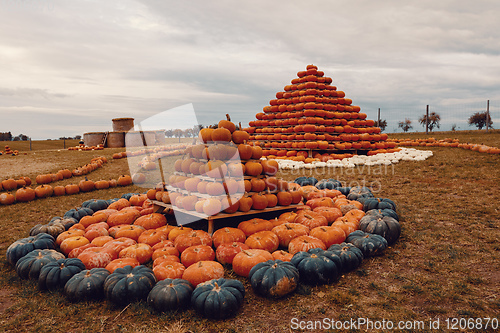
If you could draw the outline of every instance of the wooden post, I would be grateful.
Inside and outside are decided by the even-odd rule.
[[[378,108],[378,122],[377,123],[379,128],[380,126],[380,108]]]
[[[427,105],[426,110],[426,134],[428,134],[428,130],[429,118],[429,105]]]
[[[31,152],[32,148],[32,140],[30,137],[29,142],[29,149]]]
[[[487,100],[487,104],[486,117],[486,132],[488,132],[489,126],[490,117],[489,108],[489,100]]]
[[[66,139],[64,137],[63,142],[63,148],[66,149],[66,141],[65,143]]]

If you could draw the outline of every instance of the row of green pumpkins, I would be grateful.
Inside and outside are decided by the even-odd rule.
[[[227,318],[236,314],[242,305],[245,294],[245,288],[239,280],[222,277],[194,284],[184,279],[168,279],[157,281],[151,268],[144,265],[117,268],[111,273],[104,268],[87,269],[79,258],[67,258],[57,250],[54,236],[44,232],[40,232],[32,236],[18,240],[9,246],[7,253],[7,261],[15,267],[16,271],[21,278],[37,279],[40,290],[63,290],[68,299],[74,301],[105,298],[114,304],[121,305],[145,299],[149,305],[158,311],[182,310],[191,306],[201,315],[208,318],[219,319]],[[316,285],[334,283],[343,274],[357,268],[365,257],[379,255],[400,236],[400,227],[394,204],[390,199],[375,199],[369,188],[344,188],[336,186],[356,200],[368,202],[366,209],[373,207],[377,214],[366,214],[370,223],[366,223],[365,231],[359,230],[350,233],[344,243],[331,245],[327,250],[316,248],[295,253],[290,261],[272,260],[261,262],[252,267],[248,275],[251,286],[256,294],[266,297],[279,298],[294,292],[299,284]],[[81,207],[68,211],[64,217],[64,228],[68,229],[83,217],[101,209],[118,199],[106,200],[89,200],[83,203]],[[319,182],[314,179],[305,179],[321,188],[324,181]],[[129,198],[135,194],[129,193],[122,197]],[[37,227],[39,232],[44,230],[42,225]],[[339,185],[335,180],[326,180]],[[301,177],[296,183],[304,181]],[[378,205],[373,203],[374,198]]]

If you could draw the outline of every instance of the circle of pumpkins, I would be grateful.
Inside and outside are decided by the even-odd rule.
[[[395,203],[387,198],[375,198],[368,187],[343,187],[339,181],[332,179],[317,180],[311,177],[298,177],[295,182],[304,199],[304,208],[293,212],[287,212],[272,220],[256,218],[241,222],[237,227],[222,227],[211,235],[202,230],[194,230],[188,227],[168,225],[165,215],[151,212],[151,200],[155,194],[153,189],[144,194],[128,193],[119,198],[104,200],[93,199],[83,202],[82,206],[68,211],[61,217],[54,217],[48,223],[34,226],[30,231],[30,236],[16,241],[9,246],[5,258],[15,269],[20,278],[38,280],[39,290],[61,290],[70,301],[105,299],[117,305],[143,300],[157,311],[179,311],[192,307],[202,316],[213,319],[223,319],[235,315],[243,303],[245,288],[239,280],[224,278],[224,266],[230,266],[237,275],[248,278],[254,293],[263,297],[280,298],[294,292],[299,284],[317,285],[334,283],[345,273],[357,268],[365,257],[380,255],[387,247],[398,239],[401,231]]]

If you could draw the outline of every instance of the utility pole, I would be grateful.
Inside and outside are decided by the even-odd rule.
[[[428,134],[428,130],[429,118],[429,105],[427,105],[426,110],[426,134]]]
[[[489,106],[489,100],[487,100],[487,104],[486,117],[486,132],[488,132],[490,119]]]
[[[380,128],[380,108],[378,108],[378,122],[377,123]]]

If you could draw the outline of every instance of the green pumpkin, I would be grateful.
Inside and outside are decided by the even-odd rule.
[[[315,186],[319,189],[337,189],[341,187],[342,187],[342,185],[340,181],[331,178],[329,179],[323,179],[316,183]]]
[[[64,258],[58,260],[54,262],[51,262],[42,267],[38,280],[38,285],[39,289],[43,290],[47,289],[52,290],[63,288],[68,280],[74,275],[80,272],[85,269],[85,266],[81,260],[76,258]]]
[[[257,264],[250,270],[249,277],[252,288],[258,294],[266,297],[277,298],[282,297],[294,291],[297,287],[299,280],[299,271],[292,263],[279,260],[268,260],[268,261]]]
[[[298,252],[292,257],[291,262],[299,271],[300,277],[300,281],[306,284],[313,285],[318,285],[330,283],[338,279],[340,276],[342,270],[342,266],[340,258],[332,252],[326,251],[319,248],[315,248],[305,252]]]
[[[95,212],[97,211],[106,209],[109,205],[107,201],[108,200],[96,199],[91,199],[82,203],[82,207],[89,208],[93,210]]]
[[[106,279],[110,274],[110,272],[104,268],[94,268],[90,270],[84,270],[72,276],[66,283],[64,287],[64,293],[70,301],[96,300],[102,299],[104,295],[104,283]]]
[[[75,218],[67,217],[65,218],[57,216],[55,217],[54,217],[48,222],[58,222],[64,225],[65,229],[65,230],[69,230],[70,227],[78,223],[78,222]]]
[[[360,230],[368,233],[380,235],[386,239],[389,245],[393,244],[400,236],[401,232],[401,226],[399,222],[395,219],[388,216],[366,215],[361,218],[360,223]]]
[[[57,221],[52,221],[46,224],[38,224],[31,228],[29,235],[32,236],[42,233],[46,233],[49,234],[55,238],[60,234],[66,230],[65,226],[61,223]]]
[[[332,252],[340,258],[342,266],[342,272],[348,272],[353,270],[360,266],[364,257],[362,251],[352,244],[344,242],[340,244],[334,244],[329,247],[328,251]]]
[[[60,259],[64,259],[66,257],[61,253],[52,249],[37,249],[30,252],[21,258],[16,262],[15,269],[17,273],[21,278],[26,279],[30,278],[33,279],[38,279],[41,270],[43,266],[47,265],[48,263],[56,261]]]
[[[242,283],[239,280],[219,278],[221,279],[214,279],[198,284],[191,296],[191,304],[196,311],[201,315],[207,318],[214,319],[223,319],[228,318],[236,314],[244,302],[245,289]]]
[[[66,212],[63,216],[65,218],[73,218],[77,220],[78,221],[80,221],[81,218],[88,215],[93,215],[94,211],[92,209],[84,207],[77,207]]]
[[[371,209],[373,210],[369,210],[364,214],[367,215],[374,215],[378,217],[382,217],[387,216],[391,217],[399,221],[399,217],[397,213],[394,210],[390,209]]]
[[[348,235],[346,242],[351,243],[355,246],[359,248],[365,257],[368,257],[382,254],[384,250],[388,247],[388,243],[386,239],[379,235],[367,233],[361,230],[356,230]]]
[[[147,303],[155,309],[160,312],[181,310],[185,309],[190,305],[191,295],[193,291],[193,287],[189,281],[182,279],[166,279],[158,282],[150,291],[147,298]]]
[[[155,284],[156,280],[152,270],[144,265],[140,265],[135,267],[127,266],[117,269],[105,279],[104,290],[106,298],[112,302],[121,305],[126,304],[143,299],[146,299],[149,293]]]
[[[396,205],[391,199],[383,198],[370,198],[363,201],[363,209],[365,212],[374,209],[391,209],[395,211],[396,211]]]
[[[11,265],[15,265],[19,259],[35,249],[55,249],[56,247],[55,238],[47,233],[39,233],[39,234],[18,240],[13,243],[7,248],[6,255],[7,260]]]
[[[361,186],[357,186],[351,188],[347,196],[348,201],[349,200],[356,200],[361,202],[363,200],[374,197],[371,191],[368,187]]]

